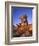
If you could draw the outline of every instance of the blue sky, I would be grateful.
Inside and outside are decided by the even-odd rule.
[[[12,5],[12,7],[11,10],[12,8],[11,12],[13,25],[15,25],[19,23],[20,23],[20,21],[19,17],[26,14],[28,16],[27,20],[28,18],[28,23],[31,24],[32,24],[32,9],[34,8],[24,7],[13,7]]]

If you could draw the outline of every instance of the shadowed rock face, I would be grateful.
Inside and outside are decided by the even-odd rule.
[[[17,24],[16,30],[15,34],[16,32],[16,36],[26,37],[27,36],[32,36],[32,24],[28,24],[27,16],[21,16],[20,19],[21,19],[21,23]]]

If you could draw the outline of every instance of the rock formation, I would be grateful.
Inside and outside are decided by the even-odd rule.
[[[27,16],[25,15],[23,16],[18,17],[21,19],[21,23],[17,24],[16,31],[16,36],[26,37],[27,36],[32,36],[32,24],[28,24]]]

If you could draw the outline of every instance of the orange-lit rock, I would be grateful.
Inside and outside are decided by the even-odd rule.
[[[27,16],[22,16],[20,17],[21,19],[21,23],[17,24],[16,33],[17,35],[24,36],[32,36],[32,24],[28,24]]]

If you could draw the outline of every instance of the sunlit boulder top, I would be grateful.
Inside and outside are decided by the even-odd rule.
[[[26,20],[27,16],[28,15],[23,15],[18,18],[22,19],[25,18]]]

